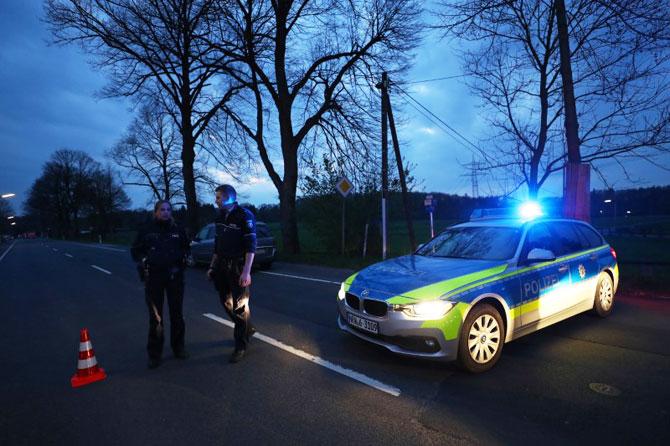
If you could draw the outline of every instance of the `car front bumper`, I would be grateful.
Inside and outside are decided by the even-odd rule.
[[[458,339],[449,340],[445,339],[444,332],[438,328],[423,327],[425,321],[408,319],[402,312],[389,310],[384,317],[377,317],[355,309],[347,305],[345,300],[338,299],[338,315],[337,320],[339,328],[361,339],[384,347],[394,353],[407,356],[442,361],[451,361],[457,359],[458,349]],[[348,323],[347,312],[355,316],[376,322],[378,327],[378,333],[371,333]]]

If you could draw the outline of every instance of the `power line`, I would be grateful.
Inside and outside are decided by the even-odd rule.
[[[467,149],[472,151],[472,149],[455,136],[451,132],[448,128],[444,127],[441,123],[435,120],[428,114],[414,104],[405,100],[405,103],[411,107],[426,119],[436,126],[438,128],[442,130],[449,136],[450,136],[457,142]]]
[[[479,147],[464,136],[459,132],[444,121],[412,96],[403,89],[396,84],[396,86],[400,92],[436,119],[452,132],[455,134],[468,144],[483,156],[485,156],[484,152]]]
[[[468,75],[452,75],[454,76],[450,76],[435,78],[428,79],[416,81],[406,82],[402,82],[403,85],[407,85],[423,83],[439,81],[465,77]]]

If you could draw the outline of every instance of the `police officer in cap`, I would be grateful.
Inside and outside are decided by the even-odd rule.
[[[213,281],[223,307],[235,325],[234,331],[235,349],[229,361],[234,363],[238,362],[244,357],[250,338],[256,332],[250,321],[249,299],[251,279],[250,274],[256,248],[256,232],[255,217],[249,210],[238,205],[236,201],[236,191],[231,185],[222,185],[216,188],[216,203],[219,209],[219,213],[215,220],[216,229],[214,253],[207,274],[209,279]]]
[[[183,316],[183,299],[184,285],[183,272],[185,268],[186,259],[190,254],[189,242],[184,230],[178,227],[173,220],[171,204],[166,200],[159,200],[154,207],[154,219],[139,231],[131,249],[132,258],[138,265],[141,280],[145,282],[145,297],[149,312],[149,328],[147,348],[149,358],[148,367],[152,369],[160,366],[164,339],[163,308],[164,296],[167,296],[170,320],[170,341],[175,358],[184,359],[189,357],[184,347],[185,327]]]

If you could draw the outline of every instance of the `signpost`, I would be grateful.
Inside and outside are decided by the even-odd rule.
[[[434,223],[433,214],[436,207],[437,201],[432,194],[427,194],[424,200],[424,205],[426,210],[429,214],[430,218],[430,229],[431,239],[434,238]]]
[[[346,198],[353,189],[353,185],[349,179],[345,175],[337,181],[335,188],[341,194],[343,198],[342,205],[342,232],[341,253],[344,254],[345,250],[345,208]]]

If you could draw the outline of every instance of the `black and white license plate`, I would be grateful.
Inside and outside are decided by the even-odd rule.
[[[350,313],[347,313],[348,323],[363,330],[376,334],[378,334],[378,322],[359,317]]]

